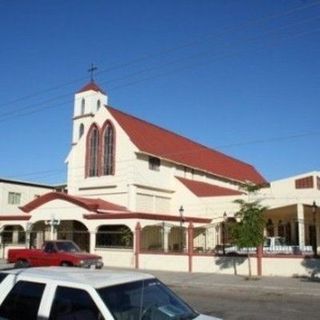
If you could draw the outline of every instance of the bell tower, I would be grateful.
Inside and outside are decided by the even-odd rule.
[[[91,79],[91,81],[79,90],[75,95],[74,104],[73,122],[73,126],[72,145],[77,144],[84,134],[92,122],[92,119],[99,110],[104,106],[108,104],[108,98],[105,92]]]

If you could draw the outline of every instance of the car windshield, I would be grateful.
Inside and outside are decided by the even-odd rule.
[[[57,246],[58,251],[69,252],[80,252],[80,248],[74,243],[70,241],[61,241],[56,243],[56,248]]]
[[[116,320],[126,319],[139,320],[158,320],[174,319],[187,320],[195,318],[198,314],[193,310],[162,283],[157,279],[150,279],[103,288],[96,290]]]

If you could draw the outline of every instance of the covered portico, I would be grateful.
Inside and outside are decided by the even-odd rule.
[[[302,246],[309,245],[314,245],[318,248],[320,244],[320,209],[313,203],[294,203],[286,205],[271,207],[265,212],[266,224],[266,236],[283,236],[289,244]]]

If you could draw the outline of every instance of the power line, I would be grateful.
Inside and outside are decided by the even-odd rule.
[[[191,47],[196,45],[210,38],[214,37],[218,37],[232,31],[238,31],[254,25],[277,19],[282,17],[289,16],[298,12],[301,11],[312,8],[320,4],[320,0],[311,3],[293,8],[281,13],[271,14],[257,19],[253,19],[249,21],[246,21],[235,26],[230,27],[226,27],[218,32],[214,33],[204,36],[200,39],[193,40],[177,46],[162,50],[157,53],[151,54],[146,54],[141,57],[130,60],[127,62],[115,65],[102,70],[97,72],[96,74],[100,74],[130,66],[131,65],[139,63],[143,61],[162,56],[187,47]],[[80,77],[57,85],[34,93],[11,100],[0,106],[1,107],[14,103],[38,96],[49,92],[54,91],[79,82],[88,78],[86,77]]]
[[[43,111],[47,109],[56,107],[61,105],[62,103],[56,105],[52,106],[48,106],[44,108],[36,108],[44,105],[42,104],[48,103],[59,100],[62,98],[69,97],[69,94],[65,94],[63,95],[51,98],[39,103],[26,106],[16,110],[5,112],[0,114],[0,122],[4,121],[11,118],[15,118],[18,116],[23,116]],[[208,61],[202,61],[194,64],[179,67],[169,71],[154,75],[141,79],[135,80],[121,85],[115,86],[110,88],[110,90],[116,90],[133,85],[153,79],[161,77],[184,70],[192,68],[195,66],[207,65]],[[144,73],[175,64],[181,63],[181,59],[157,65],[153,67],[144,69],[128,75],[109,80],[108,83],[115,81],[121,80],[136,76]],[[247,39],[245,40],[253,41],[261,38],[261,36],[267,36],[265,35],[276,34],[280,30],[284,30],[291,27],[311,20],[318,19],[318,17],[312,17],[295,23],[283,26],[276,30],[267,32],[264,34],[257,37]],[[231,57],[240,54],[237,52],[235,53],[231,53],[220,55],[216,55],[212,57],[208,58],[209,61]],[[308,32],[302,32],[286,38],[290,39],[306,35],[307,34],[320,31],[319,29],[314,29]],[[184,58],[191,59],[210,53],[208,52],[203,52]],[[69,103],[70,99],[66,100],[63,103]],[[232,45],[234,43],[229,43],[228,46]],[[25,111],[19,114],[20,110]],[[104,83],[105,81],[101,82]]]

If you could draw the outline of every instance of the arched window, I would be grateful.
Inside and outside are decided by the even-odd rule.
[[[133,248],[133,234],[131,230],[125,225],[101,225],[98,229],[96,236],[96,247],[120,248],[127,248],[125,249]]]
[[[103,175],[110,175],[114,174],[114,151],[115,147],[114,142],[114,130],[112,124],[108,121],[107,121],[104,126],[103,134],[102,138],[103,148],[102,147],[103,153],[103,160],[102,165],[103,165],[102,169]]]
[[[97,112],[100,108],[101,106],[101,102],[99,99],[97,102]]]
[[[82,98],[81,103],[81,114],[82,116],[85,112],[85,100],[86,99]]]
[[[79,140],[81,138],[84,132],[84,125],[82,122],[79,127]]]
[[[98,165],[99,145],[99,131],[97,126],[93,125],[89,131],[88,133],[87,140],[87,176],[98,176],[99,172],[98,171]]]

